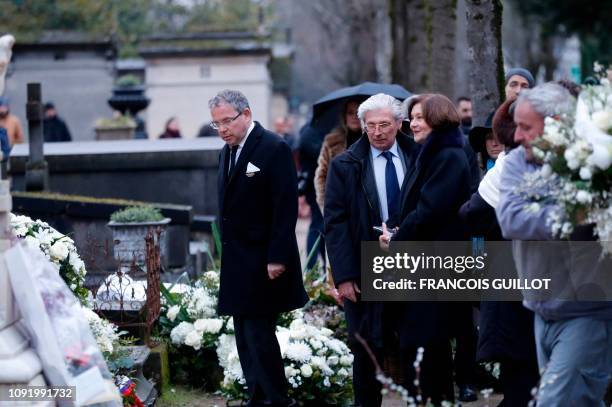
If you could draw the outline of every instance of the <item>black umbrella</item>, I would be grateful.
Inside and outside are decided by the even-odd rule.
[[[358,85],[349,87],[342,88],[332,92],[321,98],[313,105],[313,116],[311,122],[312,126],[325,134],[338,124],[340,111],[346,101],[352,98],[361,96],[365,98],[380,93],[384,93],[392,96],[400,100],[403,100],[413,95],[401,86],[396,84],[385,84],[370,82],[365,82]]]

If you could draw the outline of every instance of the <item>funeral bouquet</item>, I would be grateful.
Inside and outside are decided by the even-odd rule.
[[[162,328],[162,333],[168,334],[173,345],[179,346],[186,345],[197,351],[203,348],[215,349],[217,345],[219,337],[228,328],[234,331],[229,317],[219,317],[216,313],[216,307],[218,299],[219,275],[217,271],[208,271],[198,280],[194,286],[188,286],[182,290],[182,293],[172,293],[163,287],[164,299],[163,314],[160,320]]]
[[[595,70],[600,76],[599,84],[585,86],[578,98],[574,115],[567,117],[545,118],[544,134],[533,142],[534,157],[540,160],[543,165],[540,169],[525,176],[520,192],[528,196],[531,202],[529,210],[538,210],[541,203],[553,203],[560,209],[552,214],[548,220],[553,235],[560,238],[568,238],[579,224],[594,224],[594,232],[608,253],[612,249],[608,243],[612,240],[612,87],[604,69],[601,65],[595,64]]]
[[[89,292],[84,286],[85,277],[87,272],[84,264],[77,252],[76,246],[71,238],[60,233],[45,222],[38,220],[35,221],[28,217],[15,215],[11,213],[10,220],[11,227],[15,235],[19,238],[25,240],[26,244],[39,249],[51,262],[70,289],[83,304],[86,304]]]
[[[344,405],[352,396],[352,370],[353,356],[345,343],[333,337],[333,333],[330,329],[317,327],[307,324],[301,319],[296,319],[290,324],[289,328],[277,327],[277,335],[285,367],[285,375],[289,384],[289,395],[299,401],[315,401],[320,405]],[[217,353],[220,363],[224,370],[224,378],[222,386],[222,393],[229,399],[248,399],[245,382],[239,359],[234,334],[223,334],[220,338]]]

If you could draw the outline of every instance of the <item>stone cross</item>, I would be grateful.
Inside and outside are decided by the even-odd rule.
[[[48,190],[49,180],[47,163],[44,159],[43,147],[44,143],[43,134],[43,113],[42,106],[41,87],[40,83],[27,83],[27,94],[26,115],[28,122],[29,146],[30,156],[26,165],[25,184],[26,191],[35,191]]]

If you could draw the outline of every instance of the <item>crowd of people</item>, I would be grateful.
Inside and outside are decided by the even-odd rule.
[[[354,360],[353,371],[354,405],[359,406],[380,406],[383,398],[371,354],[355,339],[358,332],[366,341],[381,365],[390,340],[395,340],[405,389],[435,404],[456,400],[455,383],[460,401],[477,400],[475,374],[477,362],[499,362],[502,406],[525,406],[535,399],[538,406],[601,405],[612,374],[612,302],[545,301],[460,303],[430,302],[361,302],[361,242],[377,242],[384,251],[399,241],[462,241],[477,237],[495,241],[555,240],[545,219],[553,204],[528,212],[524,197],[515,191],[524,174],[540,166],[531,153],[531,142],[544,132],[544,119],[571,113],[580,87],[566,80],[537,86],[532,75],[523,68],[510,69],[505,77],[505,101],[480,124],[472,127],[470,98],[460,98],[456,105],[442,94],[419,94],[402,102],[387,94],[347,99],[336,127],[317,145],[304,129],[297,144],[301,168],[307,186],[300,186],[313,213],[308,245],[312,249],[315,240],[325,239],[322,260],[328,258],[335,297],[344,308]],[[239,352],[251,398],[249,405],[293,405],[294,401],[288,398],[272,321],[279,312],[302,306],[306,300],[300,281],[294,230],[299,179],[295,173],[290,144],[296,142],[285,135],[275,138],[253,121],[247,99],[237,91],[223,91],[210,101],[212,124],[226,144],[220,155],[219,188],[223,250],[221,269],[220,312],[240,317],[236,331]],[[566,254],[546,261],[519,249],[512,252],[519,276],[536,277],[543,267],[560,267]],[[413,361],[420,354],[418,382]],[[284,123],[277,123],[277,132],[287,129]],[[374,229],[383,224],[382,235]]]

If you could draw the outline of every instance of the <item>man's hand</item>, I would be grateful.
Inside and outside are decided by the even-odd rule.
[[[389,247],[390,241],[394,232],[398,229],[397,228],[392,231],[388,230],[386,223],[382,223],[383,232],[379,238],[379,244],[381,249],[387,252],[389,251]]]
[[[285,265],[276,263],[269,263],[267,266],[267,270],[269,278],[270,279],[272,280],[278,278],[285,270]]]
[[[354,281],[347,281],[342,283],[337,287],[341,297],[349,300],[353,302],[357,302],[357,294],[360,293],[360,289]]]

